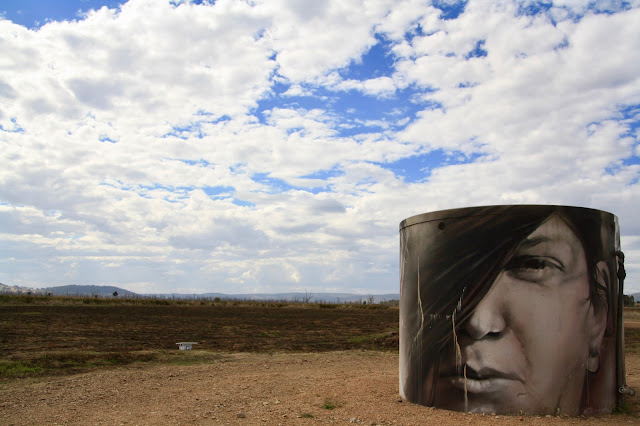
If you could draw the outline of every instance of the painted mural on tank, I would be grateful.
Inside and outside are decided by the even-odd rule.
[[[617,218],[611,213],[578,207],[521,205],[477,207],[434,212],[407,218],[400,225],[400,393],[407,400],[424,405],[465,412],[515,414],[559,414],[576,415],[609,412],[617,405],[621,368],[624,373],[624,359],[618,348],[622,325],[618,317],[619,229]]]

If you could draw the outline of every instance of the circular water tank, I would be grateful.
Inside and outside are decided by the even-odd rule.
[[[510,414],[563,414],[574,415],[610,412],[619,402],[619,388],[624,387],[624,352],[622,346],[621,288],[622,256],[620,249],[618,220],[613,214],[598,210],[576,207],[545,205],[508,205],[464,208],[427,213],[405,219],[400,225],[400,394],[413,403],[459,411]]]

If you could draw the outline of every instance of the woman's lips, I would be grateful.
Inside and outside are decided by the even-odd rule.
[[[514,382],[522,382],[521,378],[516,375],[504,372],[488,367],[483,367],[477,370],[467,365],[465,365],[463,374],[456,374],[446,375],[443,379],[454,387],[471,394],[490,393],[499,391],[514,385]]]

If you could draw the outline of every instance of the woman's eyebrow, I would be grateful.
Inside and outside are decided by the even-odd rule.
[[[540,235],[523,240],[516,250],[516,255],[545,243],[544,251],[548,251],[548,255],[551,255],[566,266],[577,256],[577,248],[564,238],[557,236]]]
[[[518,249],[525,249],[529,248],[534,247],[542,243],[549,242],[555,242],[555,239],[545,236],[539,236],[532,238],[528,238],[522,241],[518,247]]]

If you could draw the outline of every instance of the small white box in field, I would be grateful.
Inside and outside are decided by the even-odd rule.
[[[181,350],[192,350],[193,345],[199,344],[196,342],[178,342],[180,343],[176,343],[178,346],[180,351]]]

